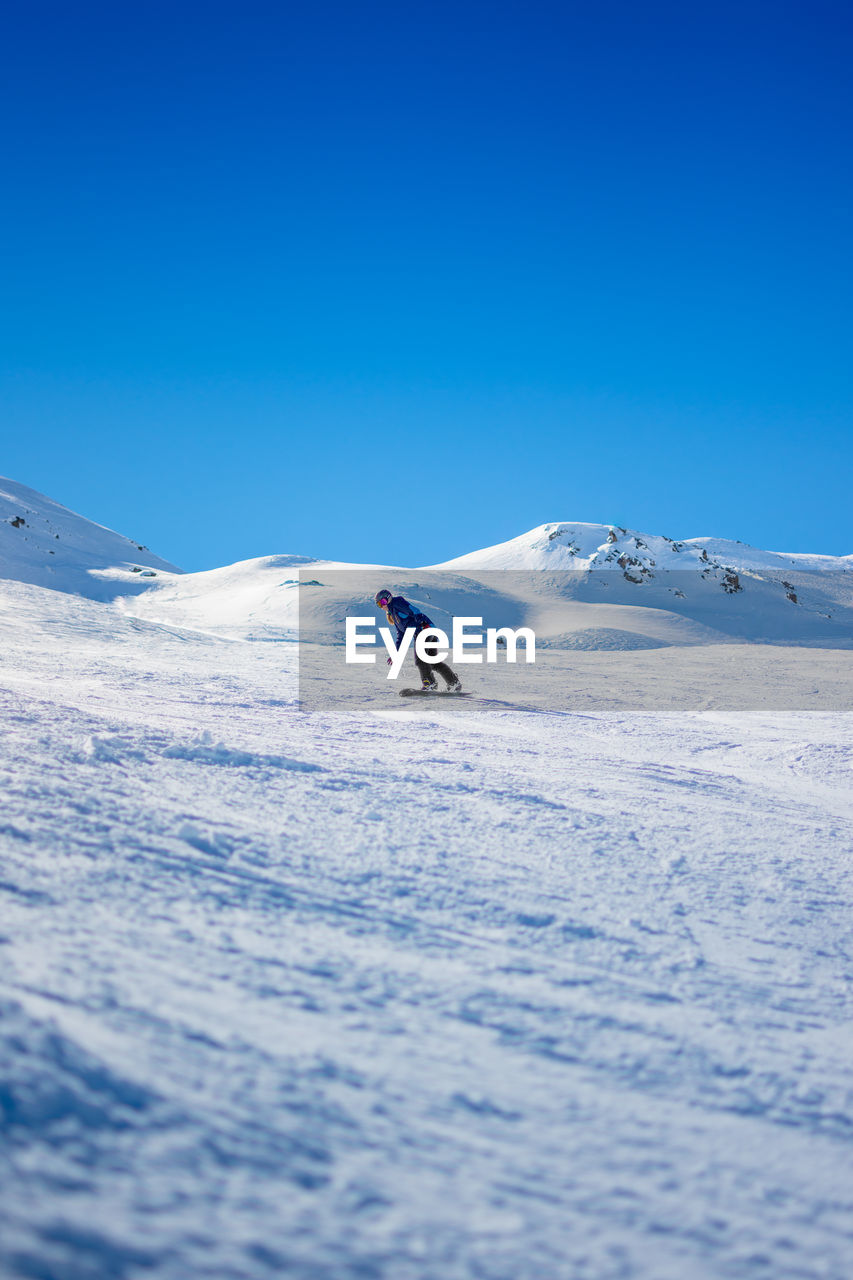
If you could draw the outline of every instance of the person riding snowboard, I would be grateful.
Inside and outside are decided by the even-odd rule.
[[[433,627],[431,620],[402,596],[394,596],[389,589],[380,589],[375,596],[375,604],[385,612],[389,623],[396,629],[395,641],[398,651],[404,638],[406,630],[411,627],[417,632]],[[442,676],[449,692],[461,692],[461,682],[451,668],[444,662],[428,663],[419,658],[413,642],[412,651],[421,677],[423,690],[437,689],[436,672]],[[387,661],[391,663],[390,656]]]

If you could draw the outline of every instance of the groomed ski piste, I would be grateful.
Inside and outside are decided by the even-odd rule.
[[[474,599],[487,615],[508,573],[503,617],[536,623],[543,638],[543,666],[464,673],[467,698],[398,699],[382,668],[362,672],[359,696],[307,705],[298,681],[300,607],[319,640],[350,605],[333,586],[347,566],[282,555],[192,575],[18,484],[0,480],[0,594],[2,731],[0,839],[0,1117],[3,1126],[0,1275],[31,1280],[267,1280],[702,1280],[706,1277],[847,1280],[853,1272],[853,1152],[851,859],[853,826],[853,559],[785,555],[703,537],[680,543],[601,525],[547,525],[505,545],[424,570],[362,566],[377,583],[426,594],[442,617]],[[578,568],[586,585],[558,602],[550,575]],[[682,600],[660,569],[687,573]]]

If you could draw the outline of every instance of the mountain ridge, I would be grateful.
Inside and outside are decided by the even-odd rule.
[[[489,625],[529,625],[544,648],[637,648],[647,645],[737,642],[853,647],[853,558],[764,551],[742,543],[704,537],[679,541],[618,526],[559,522],[546,523],[506,542],[431,566],[360,565],[293,554],[269,555],[189,574],[117,533],[80,516],[34,490],[0,478],[0,577],[115,604],[124,614],[152,624],[206,632],[228,638],[280,641],[314,637],[322,644],[338,644],[345,616],[371,614],[375,589],[385,585],[409,597],[444,628],[454,616],[480,613]]]
[[[764,550],[738,540],[721,539],[711,535],[679,539],[616,525],[552,520],[510,539],[419,568],[430,569],[568,569],[629,568],[636,562],[652,568],[681,569],[708,566],[737,569],[853,569],[853,555],[837,556],[816,552],[801,553]],[[147,569],[180,575],[185,571],[131,538],[80,515],[46,495],[9,478],[0,476],[0,531],[13,528],[20,536],[13,541],[5,537],[0,552],[4,569],[40,564],[53,578],[63,563],[89,573],[114,569],[143,572]],[[210,573],[269,560],[342,566],[346,562],[286,553],[239,561],[197,572]],[[37,585],[56,585],[48,580]],[[47,556],[59,557],[53,564]]]
[[[470,568],[518,569],[538,568],[587,569],[623,566],[619,562],[622,555],[655,567],[680,570],[713,562],[716,566],[737,569],[767,568],[820,569],[853,568],[853,555],[835,556],[825,554],[766,551],[743,542],[708,536],[678,539],[613,525],[574,522],[550,522],[538,526],[510,540],[458,556],[430,567],[459,569]]]

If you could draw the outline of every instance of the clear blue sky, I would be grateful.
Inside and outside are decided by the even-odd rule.
[[[283,550],[397,564],[434,562],[554,519],[615,522],[676,537],[717,533],[777,549],[853,553],[851,337],[851,81],[853,9],[845,2],[618,2],[242,3],[46,4],[35,1],[5,11],[0,86],[4,139],[1,471],[195,569]]]

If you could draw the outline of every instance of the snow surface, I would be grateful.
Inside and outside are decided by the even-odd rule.
[[[116,593],[140,590],[157,572],[181,573],[175,566],[153,554],[144,546],[78,515],[42,494],[7,478],[0,477],[0,576],[63,591],[72,591],[100,599],[111,599]]]
[[[280,556],[203,575],[158,576],[138,595],[132,560],[70,559],[47,589],[32,547],[0,581],[3,812],[0,816],[0,1115],[4,1127],[0,1275],[63,1280],[297,1277],[301,1280],[571,1280],[846,1277],[853,1273],[853,1155],[851,855],[853,848],[853,652],[844,648],[689,642],[633,651],[558,649],[535,679],[463,701],[397,700],[376,670],[361,701],[307,714],[297,702],[297,646],[274,628],[273,603],[297,595],[285,579],[342,569]],[[488,604],[492,588],[469,567],[447,573],[448,606],[469,581]],[[318,587],[310,619],[321,631],[341,603]],[[750,711],[728,691],[726,674],[752,686]],[[637,710],[636,683],[657,682],[648,708]],[[0,521],[3,561],[21,531]],[[503,598],[523,613],[533,597],[527,587]],[[778,693],[796,687],[797,710],[778,710]]]

